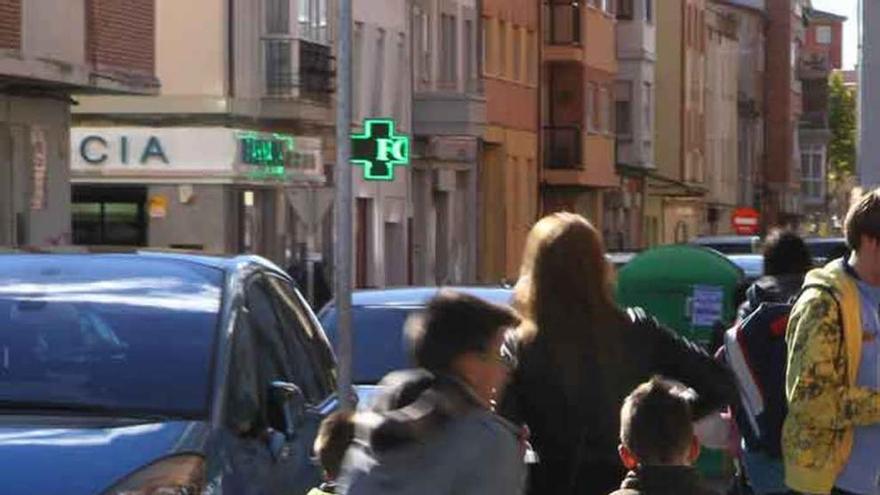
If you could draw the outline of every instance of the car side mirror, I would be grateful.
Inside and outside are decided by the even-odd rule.
[[[270,420],[273,426],[284,434],[289,440],[294,438],[306,414],[306,399],[301,389],[296,384],[280,381],[273,381],[270,385]]]

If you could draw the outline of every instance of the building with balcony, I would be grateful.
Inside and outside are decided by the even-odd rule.
[[[649,175],[645,205],[645,230],[647,244],[686,242],[700,233],[706,219],[705,198],[706,190],[706,105],[705,92],[707,43],[706,24],[706,0],[665,0],[657,3],[657,62],[656,67],[655,156],[656,172]]]
[[[603,230],[604,191],[621,185],[615,171],[614,154],[613,98],[618,67],[616,57],[614,3],[609,0],[578,1],[572,0],[544,0],[543,13],[542,91],[541,100],[542,144],[541,191],[543,212],[566,210],[582,214],[591,220],[598,229]]]
[[[799,141],[799,126],[802,110],[802,84],[800,78],[799,62],[805,38],[805,12],[809,0],[779,0],[767,2],[768,20],[766,62],[766,157],[760,192],[761,210],[765,227],[782,226],[798,226],[802,216],[801,194],[801,149]]]
[[[480,74],[481,13],[476,0],[412,0],[411,4],[413,88],[412,129],[414,137],[411,188],[413,206],[412,249],[412,282],[419,284],[460,284],[474,281],[477,275],[479,226],[478,221],[478,161],[480,157],[480,143],[485,133],[486,106]],[[513,33],[506,31],[497,35],[504,40]]]
[[[832,135],[829,125],[829,78],[833,71],[842,68],[842,45],[844,17],[812,9],[808,11],[809,23],[799,61],[799,75],[802,81],[803,93],[803,113],[800,120],[799,136],[801,159],[801,198],[807,227],[818,232],[821,224],[828,225],[830,196],[828,185],[827,151]]]
[[[738,86],[741,72],[739,66],[741,56],[739,40],[739,15],[723,8],[721,2],[714,1],[707,3],[706,16],[706,77],[705,81],[706,129],[706,183],[708,190],[706,198],[706,222],[700,232],[712,235],[734,234],[732,216],[738,205],[739,168],[738,123]]]
[[[86,244],[120,244],[183,248],[225,253],[254,252],[284,265],[294,261],[297,253],[313,261],[332,254],[331,189],[327,188],[324,159],[334,148],[332,8],[330,0],[190,0],[157,2],[150,15],[156,17],[156,42],[146,44],[155,51],[157,74],[166,82],[157,96],[81,96],[73,119],[78,129],[73,135],[70,149],[76,158],[73,169],[74,241]]]
[[[93,94],[153,94],[159,87],[154,61],[155,21],[153,15],[153,1],[68,0],[64,2],[45,0],[0,0],[0,158],[0,246],[45,245],[70,244],[72,235],[70,222],[71,206],[70,175],[68,148],[72,94],[85,92]]]
[[[406,0],[383,0],[369,2],[353,1],[354,29],[353,33],[352,104],[353,127],[358,132],[362,131],[363,120],[370,118],[391,118],[395,123],[397,133],[407,135],[412,134],[412,97],[409,16]],[[413,219],[413,206],[410,191],[411,177],[409,167],[396,167],[394,181],[366,181],[360,167],[354,167],[355,218],[354,247],[355,256],[354,279],[355,287],[379,287],[404,285],[411,282],[411,254],[408,248],[415,224],[421,223],[420,219]]]
[[[538,214],[539,208],[538,182],[539,164],[538,146],[539,110],[538,78],[540,71],[539,51],[540,47],[539,32],[540,3],[530,0],[483,0],[482,23],[485,43],[482,67],[486,101],[487,122],[480,155],[479,188],[480,253],[478,274],[480,282],[489,283],[517,279],[526,237]]]
[[[619,189],[608,191],[604,199],[605,212],[604,216],[606,244],[613,249],[631,250],[643,248],[643,212],[646,175],[655,170],[654,149],[654,105],[656,50],[656,27],[655,0],[618,0],[617,5],[616,47],[618,62],[618,71],[614,91],[615,104],[614,109],[616,145],[615,150],[615,161],[620,182]]]
[[[735,189],[736,193],[735,202],[737,206],[760,209],[758,186],[762,181],[765,153],[765,135],[764,116],[765,102],[764,93],[766,72],[765,65],[766,30],[768,25],[766,5],[765,0],[719,0],[712,4],[713,11],[736,20],[737,28],[735,39],[738,46],[737,75],[737,157],[738,163]]]

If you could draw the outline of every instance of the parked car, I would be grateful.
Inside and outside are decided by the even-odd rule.
[[[153,253],[122,254],[0,254],[0,477],[5,495],[63,493],[73,495],[140,493],[277,493],[305,494],[321,478],[311,459],[311,447],[320,421],[337,407],[334,356],[318,321],[283,270],[258,257],[221,258]]]
[[[362,404],[368,404],[377,390],[376,386],[384,376],[393,371],[409,367],[410,363],[404,344],[403,327],[410,314],[423,308],[429,300],[440,291],[438,287],[412,287],[380,290],[367,290],[355,291],[352,296],[352,324],[354,337],[353,380]],[[449,289],[467,293],[497,304],[510,304],[514,292],[509,288],[448,287]],[[338,339],[337,312],[332,300],[319,314],[319,319],[331,342],[336,343]]]
[[[812,256],[819,266],[827,262],[844,256],[848,256],[849,250],[845,238],[841,237],[837,238],[825,238],[816,237],[812,238],[806,238],[805,242]]]
[[[744,284],[749,285],[764,275],[764,267],[763,256],[759,254],[737,254],[735,255],[729,255],[726,257],[742,269],[745,275]]]
[[[702,246],[714,249],[725,255],[738,254],[751,254],[760,252],[761,240],[759,236],[710,236],[706,237],[699,237],[691,241],[690,244]]]

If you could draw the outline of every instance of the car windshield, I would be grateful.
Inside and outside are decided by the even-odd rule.
[[[352,325],[354,336],[353,382],[360,385],[370,385],[378,383],[388,372],[407,367],[409,363],[403,340],[403,327],[409,314],[421,308],[414,306],[357,306],[352,309]],[[329,308],[321,317],[321,322],[331,342],[336,346],[338,340],[337,315],[335,308]]]
[[[114,415],[158,415],[178,417],[205,417],[207,413],[213,350],[221,301],[223,271],[193,263],[141,257],[20,255],[0,257],[0,410],[94,411]]]

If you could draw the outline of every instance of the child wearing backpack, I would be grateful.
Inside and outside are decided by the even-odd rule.
[[[777,230],[769,234],[765,241],[763,254],[765,275],[747,289],[747,300],[739,310],[739,322],[725,334],[723,357],[736,376],[740,393],[740,402],[733,412],[737,427],[743,439],[739,458],[752,491],[757,495],[787,494],[783,461],[781,455],[781,430],[787,412],[785,392],[785,371],[787,350],[785,336],[788,319],[794,301],[801,292],[806,273],[812,268],[812,258],[803,240],[793,232]]]

